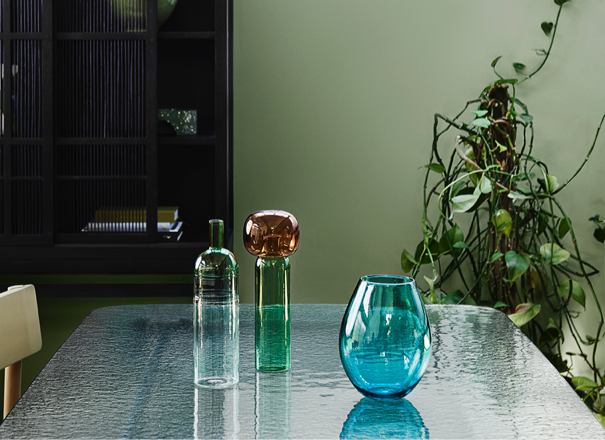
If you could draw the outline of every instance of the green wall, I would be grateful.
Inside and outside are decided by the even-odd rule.
[[[294,214],[301,224],[300,250],[292,257],[292,301],[311,303],[346,303],[359,277],[371,273],[402,273],[399,261],[403,246],[413,248],[421,238],[421,221],[423,165],[428,164],[434,112],[453,116],[495,78],[489,63],[500,54],[503,74],[512,75],[511,62],[522,62],[532,68],[541,60],[533,50],[548,47],[549,40],[540,29],[541,21],[555,21],[557,7],[552,0],[435,0],[429,1],[407,0],[234,0],[234,138],[235,252],[241,265],[241,301],[253,302],[254,258],[244,250],[240,231],[247,214],[262,209],[284,209]],[[604,0],[586,0],[565,5],[553,54],[543,71],[518,89],[518,96],[527,103],[535,119],[535,154],[548,162],[550,172],[563,182],[583,160],[605,106]],[[591,237],[592,231],[588,218],[596,213],[605,214],[602,192],[605,134],[586,169],[560,197],[572,217],[585,258],[603,269],[603,247]],[[603,279],[601,274],[593,280],[605,306]],[[586,326],[595,321],[594,303],[589,301]]]

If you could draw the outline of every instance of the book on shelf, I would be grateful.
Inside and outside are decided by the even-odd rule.
[[[96,233],[143,233],[147,231],[146,207],[101,207],[95,212],[94,221],[89,222],[82,230],[82,232]],[[157,223],[158,241],[179,241],[183,231],[181,229],[183,223],[178,220],[178,207],[174,206],[158,206]]]
[[[95,223],[146,223],[146,207],[100,207],[95,213]],[[178,218],[178,206],[159,206],[157,212],[157,219],[158,225],[161,223],[167,223],[171,224],[176,222]]]

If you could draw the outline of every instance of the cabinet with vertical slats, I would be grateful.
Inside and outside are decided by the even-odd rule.
[[[231,1],[179,0],[171,16],[158,28],[157,0],[2,0],[0,8],[0,56],[2,63],[0,111],[3,119],[0,140],[0,262],[8,273],[185,273],[192,258],[207,246],[207,221],[212,218],[223,218],[232,231],[231,74]],[[197,133],[183,136],[169,135],[158,129],[158,109],[189,109],[197,112]],[[158,228],[157,207],[177,206],[183,232],[178,241],[164,241]],[[118,259],[107,258],[107,247],[115,251]]]

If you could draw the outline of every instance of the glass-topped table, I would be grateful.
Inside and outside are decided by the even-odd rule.
[[[102,308],[92,312],[65,343],[35,380],[0,427],[0,438],[342,438],[545,438],[605,438],[605,430],[562,377],[505,315],[492,309],[463,306],[427,306],[433,334],[433,352],[426,374],[413,392],[404,399],[393,402],[380,402],[364,397],[352,387],[341,366],[338,348],[338,333],[346,305],[292,305],[292,370],[287,373],[259,373],[254,370],[254,311],[252,305],[242,305],[240,313],[240,382],[236,388],[221,390],[197,389],[193,383],[192,329],[192,305],[139,305]]]

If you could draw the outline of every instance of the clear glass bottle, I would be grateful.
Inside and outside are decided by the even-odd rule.
[[[194,275],[194,381],[197,386],[211,388],[223,388],[235,385],[239,380],[239,308],[238,285],[238,264],[233,254],[228,250],[223,248],[223,220],[210,220],[210,248],[201,254],[196,261]]]

